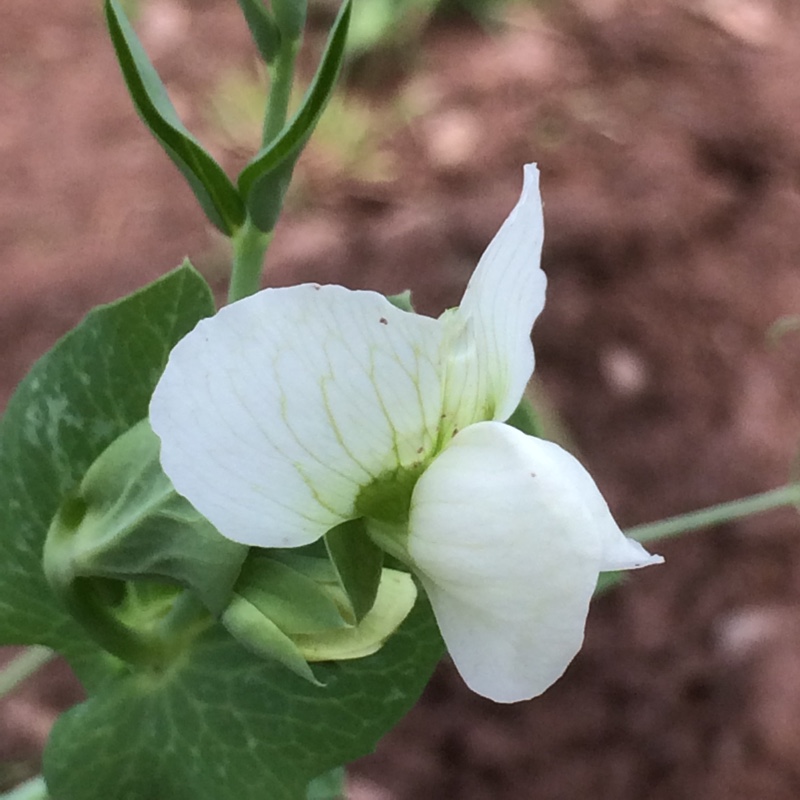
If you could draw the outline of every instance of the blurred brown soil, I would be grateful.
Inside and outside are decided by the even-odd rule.
[[[789,474],[800,432],[800,350],[795,333],[772,345],[766,333],[777,318],[800,311],[800,9],[789,0],[569,0],[541,12],[525,6],[511,11],[506,29],[493,37],[468,24],[438,26],[429,33],[410,76],[380,87],[382,104],[402,103],[414,112],[381,146],[392,178],[381,181],[355,178],[312,151],[301,170],[302,198],[296,199],[270,254],[271,282],[333,281],[392,292],[411,287],[422,310],[434,313],[455,302],[478,257],[516,198],[525,160],[541,164],[547,231],[544,265],[550,279],[548,307],[535,330],[538,381],[623,524],[631,525],[780,485]],[[535,702],[505,707],[473,697],[445,663],[412,714],[354,769],[359,797],[557,800],[588,797],[639,799],[796,798],[800,790],[800,525],[794,514],[782,511],[662,544],[666,566],[642,572],[594,605],[585,647],[562,681]],[[176,173],[136,120],[119,78],[95,3],[79,0],[37,6],[10,0],[0,30],[0,250],[0,353],[4,400],[33,361],[92,306],[142,285],[189,255],[212,275],[219,274],[220,249]],[[217,74],[232,63],[246,64],[245,34],[232,2],[197,0],[190,11],[175,0],[149,0],[139,26],[188,126],[216,140],[201,109]],[[0,761],[35,760],[53,715],[80,696],[64,667],[55,666],[0,705]],[[241,156],[220,151],[230,166]]]

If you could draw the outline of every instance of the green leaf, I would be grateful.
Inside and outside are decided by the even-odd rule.
[[[297,159],[315,127],[333,93],[344,56],[345,46],[353,0],[345,0],[333,26],[319,67],[299,109],[275,140],[266,145],[243,170],[238,179],[239,190],[246,203],[254,224],[261,230],[267,232],[273,230]]]
[[[373,606],[381,579],[383,560],[383,552],[367,535],[364,519],[356,519],[341,524],[330,530],[324,537],[330,558],[336,569],[342,587],[350,600],[356,620],[360,621]]]
[[[105,11],[110,34],[125,81],[137,111],[144,122],[187,180],[209,220],[228,236],[232,236],[245,220],[246,212],[239,192],[220,166],[204,149],[182,124],[157,73],[148,58],[117,0],[105,0]]]
[[[217,626],[196,640],[190,653],[163,674],[122,674],[93,698],[59,718],[45,752],[44,769],[51,795],[61,800],[281,800],[305,800],[308,783],[326,771],[371,751],[380,736],[404,715],[420,693],[443,648],[427,602],[421,598],[397,634],[377,654],[355,661],[319,664],[314,669],[325,687],[315,687],[278,664],[253,656]]]
[[[51,796],[63,800],[259,800],[301,800],[311,779],[372,749],[381,735],[404,715],[420,693],[443,648],[429,607],[423,597],[400,629],[377,654],[349,662],[321,663],[314,667],[325,688],[314,687],[279,664],[252,655],[217,624],[201,632],[166,668],[134,670],[102,652],[56,601],[42,572],[41,553],[48,526],[66,497],[74,493],[93,463],[114,441],[146,415],[150,397],[173,345],[214,308],[210,290],[188,264],[124,300],[95,310],[35,365],[14,395],[0,424],[0,639],[5,643],[43,643],[66,653],[92,697],[59,719],[46,749],[44,770]]]
[[[262,58],[267,64],[271,64],[277,55],[281,42],[281,33],[267,8],[262,0],[237,0],[247,23],[256,46]]]
[[[65,498],[75,492],[90,466],[114,440],[147,415],[150,396],[164,367],[169,351],[201,318],[214,312],[213,298],[206,283],[188,263],[153,284],[116,303],[96,309],[37,362],[14,394],[0,423],[0,644],[44,644],[66,653],[86,681],[98,676],[98,661],[103,666],[99,674],[107,672],[106,659],[51,593],[42,568],[41,555],[48,527]]]

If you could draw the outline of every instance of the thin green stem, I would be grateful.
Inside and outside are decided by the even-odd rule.
[[[234,302],[257,292],[260,287],[266,252],[273,237],[273,231],[260,231],[249,217],[233,237],[233,263],[227,302]],[[300,38],[283,43],[270,71],[271,81],[263,128],[262,143],[265,147],[276,138],[286,123],[291,92],[294,81],[296,57],[300,46]]]
[[[248,217],[244,224],[233,237],[233,264],[228,296],[228,301],[233,302],[253,294],[259,290],[260,286],[264,260],[267,249],[273,237],[273,232],[266,233],[259,230]]]
[[[10,693],[22,682],[35,673],[43,666],[56,657],[56,653],[49,648],[41,646],[34,646],[27,648],[3,668],[0,672],[0,699]]]
[[[639,541],[644,542],[675,536],[688,531],[709,527],[782,507],[800,504],[800,484],[789,484],[782,487],[737,500],[655,522],[637,526],[626,531],[627,535]]]
[[[270,70],[270,90],[265,112],[262,139],[262,146],[267,146],[274,140],[283,128],[286,122],[294,79],[295,69],[295,64],[301,41],[297,39],[283,44]]]
[[[43,776],[37,776],[16,787],[8,792],[0,794],[0,800],[46,800],[49,796]]]

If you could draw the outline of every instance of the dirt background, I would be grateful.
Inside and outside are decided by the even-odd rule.
[[[352,71],[364,130],[354,136],[333,125],[304,161],[269,260],[271,284],[311,280],[393,291],[411,288],[422,310],[433,313],[456,302],[478,257],[516,198],[523,161],[540,162],[547,231],[544,264],[550,280],[548,306],[535,331],[538,385],[625,526],[781,485],[790,473],[800,434],[800,341],[792,332],[774,344],[766,334],[777,319],[800,311],[800,8],[790,0],[566,0],[537,9],[526,3],[509,8],[505,27],[491,34],[465,21],[436,24],[417,48]],[[444,663],[414,712],[351,772],[353,800],[640,798],[795,798],[800,791],[800,523],[786,510],[659,545],[668,562],[595,602],[583,651],[560,682],[539,700],[506,708],[473,696]],[[224,246],[205,224],[178,175],[135,117],[118,74],[98,6],[91,0],[39,4],[5,0],[0,31],[0,389],[3,404],[32,362],[96,303],[111,300],[161,274],[188,254],[213,280],[222,276]],[[253,74],[252,51],[232,0],[145,0],[138,26],[184,119],[231,169],[241,163],[248,135],[246,120],[231,135],[208,112],[221,75],[234,66]],[[65,667],[55,664],[0,705],[0,767],[6,780],[35,766],[53,716],[80,696]]]

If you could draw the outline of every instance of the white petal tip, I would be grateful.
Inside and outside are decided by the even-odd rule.
[[[534,191],[538,190],[540,171],[535,163],[530,163],[523,166],[523,184],[522,199],[528,199],[530,193]]]
[[[656,554],[650,554],[639,542],[621,535],[614,539],[613,543],[604,553],[601,571],[609,571],[635,569],[663,563],[665,558]]]
[[[541,215],[542,203],[539,186],[540,173],[536,164],[531,163],[523,166],[523,185],[519,200],[514,210],[512,210],[510,217],[516,217],[518,210],[522,208],[525,214],[533,215],[532,221],[537,227],[541,227]],[[524,233],[529,235],[530,233],[526,226]]]

